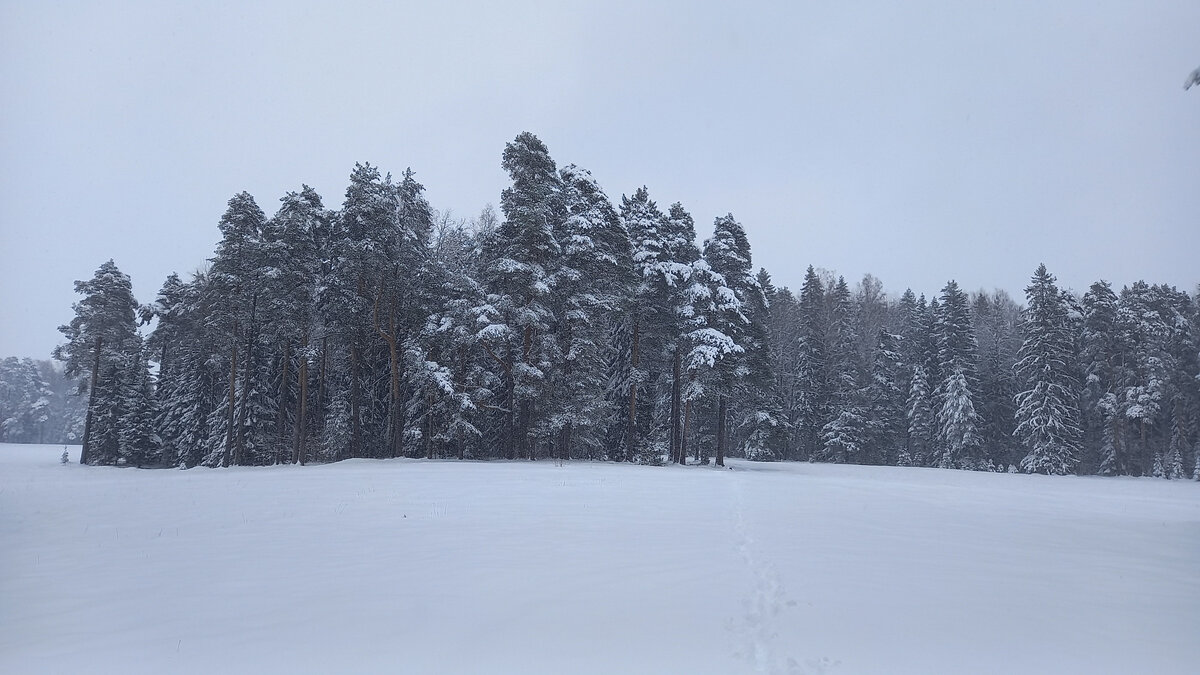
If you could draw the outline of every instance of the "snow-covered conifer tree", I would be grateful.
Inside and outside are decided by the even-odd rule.
[[[1015,370],[1025,389],[1015,396],[1017,425],[1015,431],[1028,451],[1020,466],[1025,472],[1059,475],[1073,472],[1080,453],[1077,393],[1077,383],[1072,371],[1074,342],[1067,310],[1054,278],[1042,263],[1036,270],[1030,285],[1026,288],[1025,337]]]
[[[726,336],[734,347],[718,354],[713,367],[716,375],[714,386],[717,399],[716,438],[716,464],[723,467],[728,443],[727,415],[729,399],[747,372],[745,362],[746,346],[750,339],[747,330],[750,323],[744,311],[748,308],[745,299],[755,284],[752,274],[750,246],[742,226],[730,214],[715,220],[713,236],[705,241],[703,253],[704,259],[712,273],[714,306],[708,327]]]
[[[978,470],[984,467],[978,465],[979,450],[982,441],[977,432],[979,421],[972,402],[966,376],[961,369],[955,369],[946,381],[937,418],[938,427],[937,442],[939,451],[937,465],[942,468],[961,468]]]
[[[937,455],[939,465],[975,469],[986,468],[981,437],[978,432],[980,420],[976,411],[977,385],[977,344],[972,323],[968,297],[952,279],[943,289],[933,312],[937,354],[937,370],[943,376],[934,391],[935,407],[938,411]]]
[[[501,440],[507,457],[534,457],[537,441],[549,441],[549,428],[537,403],[548,386],[548,371],[560,357],[551,328],[551,294],[561,250],[555,231],[566,214],[563,206],[561,178],[544,142],[526,131],[505,146],[502,164],[514,183],[502,192],[501,205],[505,218],[487,244],[497,248],[482,281],[488,291],[486,306],[481,306],[478,342],[500,368],[504,391],[498,405],[503,411]]]
[[[81,379],[79,390],[89,394],[87,417],[80,460],[80,464],[115,464],[119,458],[119,417],[122,411],[121,400],[122,377],[127,375],[126,363],[141,349],[141,339],[136,330],[137,304],[133,297],[130,278],[119,271],[113,260],[103,263],[90,281],[76,281],[74,289],[85,297],[74,305],[75,316],[70,323],[59,328],[69,342],[55,348],[54,357],[66,363],[68,376],[75,377],[88,373],[87,379]]]

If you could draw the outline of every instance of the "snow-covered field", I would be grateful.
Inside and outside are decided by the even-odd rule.
[[[1057,478],[919,469],[735,462],[732,470],[581,463],[354,461],[328,466],[146,472],[58,464],[61,446],[0,446],[0,673],[98,673],[754,673],[1196,673],[1200,660],[1200,483],[1141,479]]]

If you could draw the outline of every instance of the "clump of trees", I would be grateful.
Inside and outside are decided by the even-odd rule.
[[[809,267],[797,294],[754,267],[745,230],[731,214],[717,218],[701,243],[691,214],[679,202],[661,209],[644,186],[614,203],[584,168],[557,165],[540,139],[524,132],[505,147],[501,162],[511,179],[496,213],[489,208],[467,223],[434,211],[411,169],[396,179],[369,165],[356,165],[340,207],[331,208],[307,185],[284,196],[270,217],[247,192],[233,196],[218,224],[221,239],[207,268],[186,279],[171,274],[152,304],[138,306],[126,278],[110,260],[77,289],[83,297],[56,353],[87,395],[82,463],[142,466],[215,466],[329,462],[355,457],[574,458],[648,463],[724,462],[727,457],[1038,472],[1184,476],[1200,467],[1197,298],[1167,286],[1139,282],[1118,291],[1099,281],[1080,298],[1060,288],[1044,264],[1033,274],[1023,307],[1003,292],[968,294],[952,280],[932,299],[908,290],[893,300],[870,274],[852,288],[843,277]],[[138,323],[155,323],[143,339]]]

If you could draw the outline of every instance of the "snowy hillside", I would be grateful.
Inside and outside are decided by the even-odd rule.
[[[733,470],[687,467],[652,468],[610,463],[381,461],[354,460],[328,466],[145,471],[58,464],[61,446],[0,446],[0,672],[209,673],[215,672],[558,673],[1015,673],[1195,673],[1200,613],[1200,484],[1183,481],[1032,476],[888,467],[733,463]]]

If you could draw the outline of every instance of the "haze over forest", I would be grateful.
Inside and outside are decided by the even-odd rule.
[[[496,160],[497,143],[532,129],[559,155],[588,168],[614,200],[646,184],[664,205],[680,200],[702,224],[733,211],[755,244],[756,259],[783,285],[798,289],[808,264],[857,280],[866,272],[882,280],[894,299],[906,286],[933,296],[952,277],[967,291],[1002,289],[1019,299],[1030,272],[1043,260],[1066,287],[1081,293],[1099,277],[1121,287],[1142,278],[1193,289],[1200,200],[1192,183],[1200,171],[1200,96],[1179,86],[1198,61],[1192,27],[1200,23],[1200,6],[1186,1],[1102,7],[1076,1],[1045,7],[824,7],[801,3],[765,3],[728,8],[614,2],[460,7],[343,5],[330,8],[264,3],[227,12],[137,2],[70,7],[44,3],[4,3],[0,16],[0,234],[4,264],[0,266],[0,354],[44,359],[60,338],[55,328],[69,318],[73,279],[85,278],[108,256],[133,277],[138,297],[151,297],[168,272],[191,272],[212,254],[216,221],[230,195],[245,190],[268,202],[306,182],[330,201],[344,189],[346,173],[357,162],[416,172],[434,209],[468,219],[498,198],[508,179]]]

